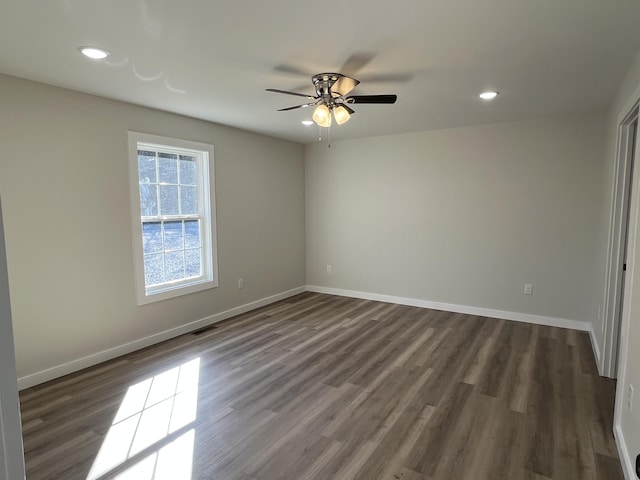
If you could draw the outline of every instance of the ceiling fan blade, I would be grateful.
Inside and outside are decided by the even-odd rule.
[[[357,96],[347,97],[346,101],[350,103],[357,104],[394,104],[397,99],[397,95],[363,95]]]
[[[303,108],[315,105],[315,103],[309,103],[307,104],[299,105],[285,108],[277,110],[278,111],[287,111],[296,109],[301,108]]]
[[[387,82],[391,83],[394,82],[408,82],[414,78],[415,74],[406,72],[404,73],[380,74],[372,74],[359,76],[363,82],[370,83],[376,82],[380,83]]]
[[[291,95],[299,96],[310,99],[314,99],[314,101],[316,97],[306,94],[299,93],[295,92],[293,92],[277,89],[266,89],[266,91]]]
[[[343,103],[340,103],[339,106],[341,106],[347,110],[350,115],[354,114],[355,112],[354,110],[350,108],[347,104]]]
[[[347,76],[342,76],[332,85],[330,89],[332,94],[335,96],[344,96],[346,95],[361,82],[357,80]]]
[[[358,53],[353,53],[344,63],[339,71],[346,75],[355,75],[375,57],[375,54],[370,52],[360,52]]]
[[[313,72],[304,69],[293,65],[283,64],[278,64],[273,69],[278,72],[295,75],[308,77],[313,75]]]

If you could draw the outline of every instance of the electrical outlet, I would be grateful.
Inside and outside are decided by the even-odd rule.
[[[326,267],[326,272],[329,274],[333,273],[332,272],[332,266],[329,264],[327,264]]]
[[[628,401],[628,405],[629,411],[632,411],[633,401],[634,391],[634,387],[630,384],[629,383]]]
[[[524,287],[524,292],[522,292],[526,295],[532,295],[532,284],[525,284]]]
[[[239,278],[237,282],[237,287],[238,289],[242,289],[243,287],[243,279],[241,278]]]

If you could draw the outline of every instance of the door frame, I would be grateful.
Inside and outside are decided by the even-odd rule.
[[[603,348],[603,353],[599,368],[602,375],[612,378],[616,378],[618,371],[618,361],[620,346],[620,332],[624,295],[622,290],[623,282],[623,264],[627,240],[632,233],[631,229],[633,222],[628,211],[631,206],[631,188],[633,183],[632,172],[634,163],[633,152],[633,123],[638,120],[640,108],[640,102],[636,102],[619,125],[618,130],[611,218],[609,231],[608,254],[606,267],[604,313],[602,318]],[[636,158],[638,155],[638,145],[636,145]],[[640,168],[640,163],[635,167]]]
[[[13,479],[25,479],[24,457],[17,381],[15,359],[8,277],[2,217],[2,206],[0,200],[0,376],[1,380],[0,385],[0,478]]]

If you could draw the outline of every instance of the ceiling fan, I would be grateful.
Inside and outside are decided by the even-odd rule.
[[[280,109],[277,111],[284,111],[315,106],[312,118],[320,127],[330,127],[332,122],[332,112],[336,122],[340,125],[346,122],[355,111],[349,105],[358,104],[395,104],[398,95],[355,95],[347,96],[360,82],[355,79],[339,73],[321,73],[313,76],[312,81],[315,88],[316,96],[277,89],[266,89],[267,91],[303,97],[309,99],[308,103]]]

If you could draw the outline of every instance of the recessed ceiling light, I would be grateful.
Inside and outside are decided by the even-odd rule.
[[[313,125],[314,122],[310,120],[303,120],[301,123],[306,126],[309,126]]]
[[[498,93],[499,92],[492,91],[488,91],[480,94],[479,97],[484,100],[492,100],[497,97]]]
[[[99,48],[86,46],[78,47],[78,49],[81,53],[87,57],[96,60],[100,60],[106,58],[111,54],[107,51]]]

